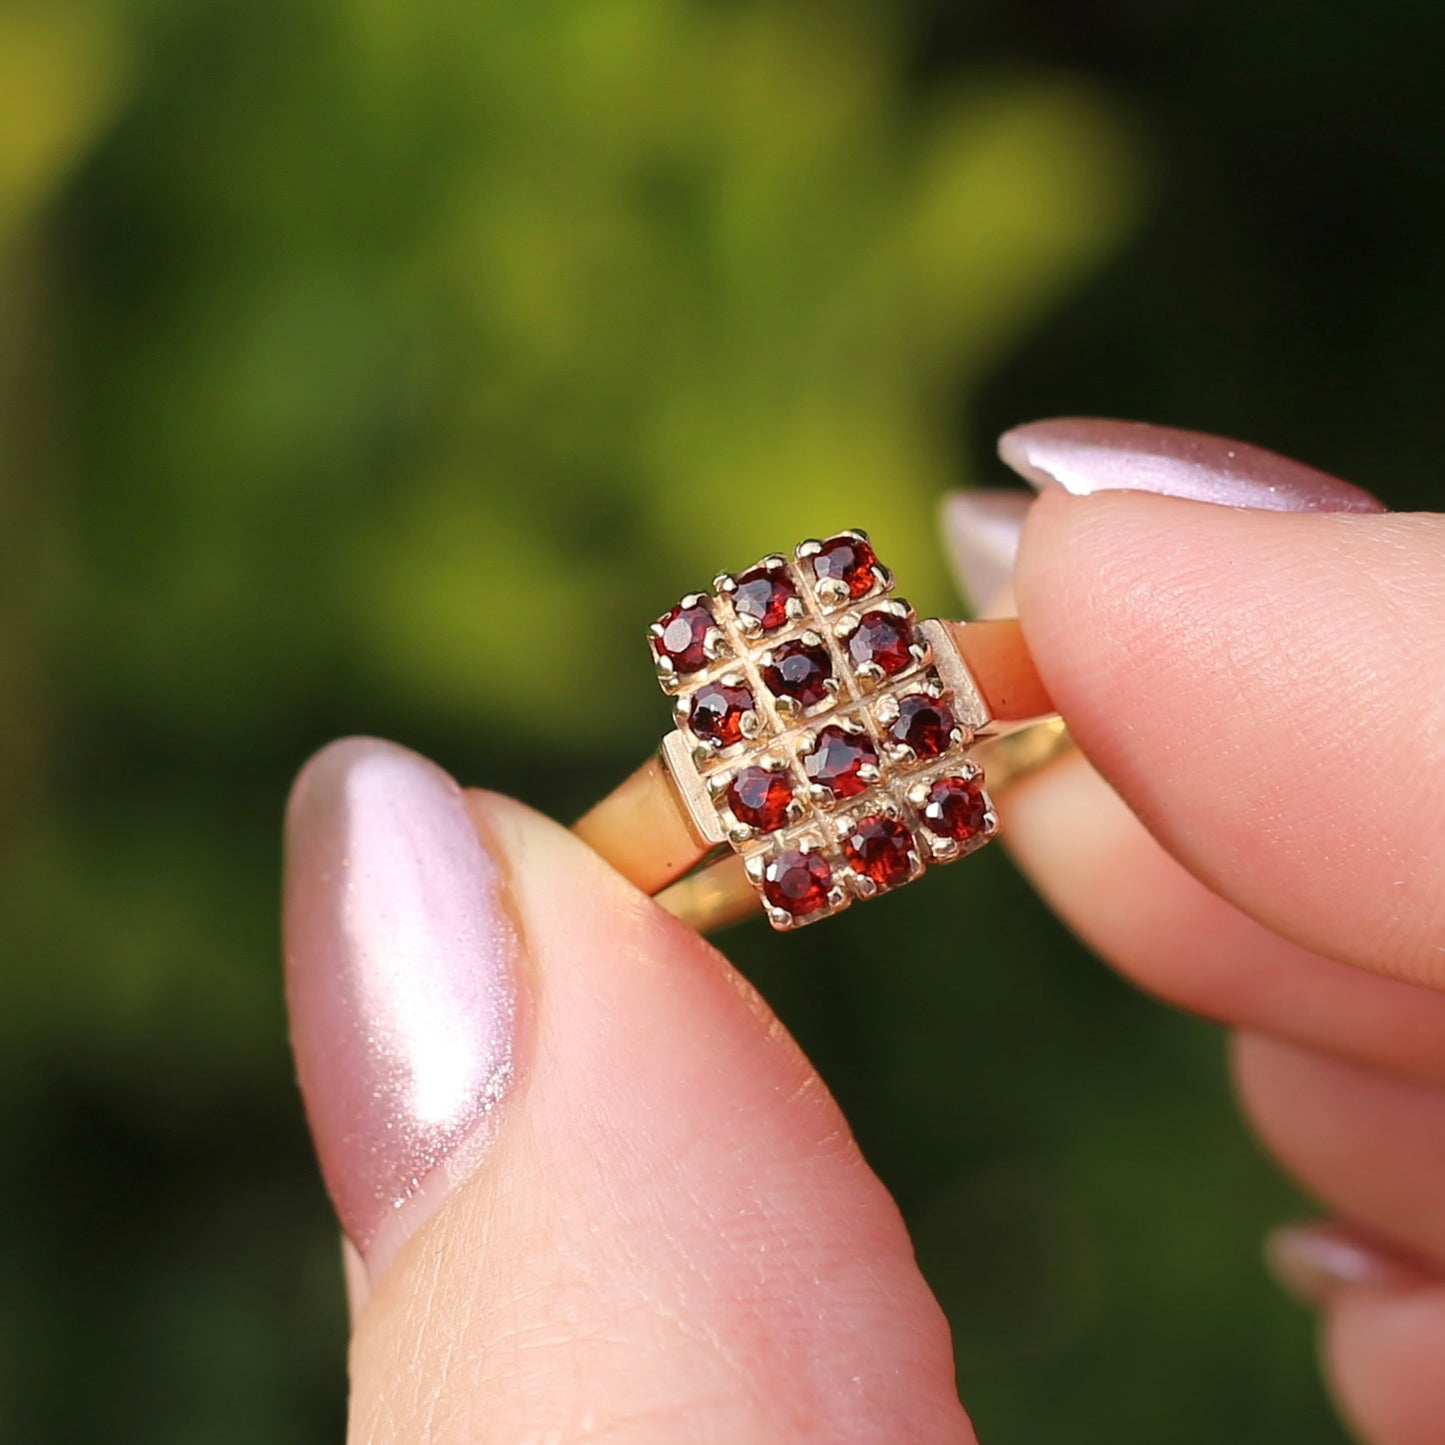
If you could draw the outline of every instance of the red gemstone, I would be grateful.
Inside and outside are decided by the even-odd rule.
[[[863,767],[877,767],[878,756],[867,734],[850,734],[840,727],[830,725],[818,734],[814,750],[803,757],[804,770],[811,781],[827,788],[838,798],[854,796],[866,790],[872,780],[859,776]]]
[[[773,652],[771,661],[764,671],[764,678],[770,690],[776,695],[791,698],[804,707],[811,707],[831,696],[827,684],[832,676],[831,656],[826,647],[796,641],[783,644]]]
[[[947,705],[924,694],[911,694],[899,699],[899,716],[889,729],[890,737],[910,747],[918,759],[935,758],[946,750],[952,740],[951,735],[956,725],[952,711]]]
[[[659,660],[669,660],[678,673],[696,672],[706,664],[705,640],[708,632],[714,625],[712,613],[704,603],[689,606],[680,604],[658,620],[662,635],[652,637],[653,650]]]
[[[815,912],[826,905],[832,884],[832,871],[826,860],[819,853],[788,849],[769,861],[764,871],[763,892],[770,903],[795,917],[803,916]]]
[[[905,669],[913,660],[910,647],[914,639],[912,624],[906,618],[882,611],[871,611],[863,615],[848,642],[850,654],[856,664],[874,663],[888,676]]]
[[[729,808],[739,821],[762,831],[774,831],[787,822],[787,810],[793,796],[793,789],[786,776],[757,766],[749,766],[739,771],[730,784],[726,795]]]
[[[723,683],[709,683],[698,689],[692,698],[688,718],[688,726],[696,736],[725,747],[738,743],[743,738],[742,725],[744,715],[755,707],[753,695],[747,687]]]
[[[871,880],[878,889],[888,888],[908,878],[912,867],[913,839],[906,826],[880,813],[858,820],[844,840],[844,851],[854,871]]]
[[[856,599],[868,592],[875,582],[873,571],[877,561],[874,551],[869,543],[859,538],[847,535],[841,535],[824,542],[812,559],[815,576],[821,581],[836,581],[846,587],[850,598]]]
[[[929,790],[923,812],[923,822],[934,834],[959,842],[967,842],[986,829],[987,801],[979,783],[958,777],[946,777],[935,781]]]
[[[787,621],[789,604],[797,595],[796,588],[786,572],[779,568],[757,567],[739,576],[732,594],[732,602],[737,615],[757,622],[763,631],[775,630]]]

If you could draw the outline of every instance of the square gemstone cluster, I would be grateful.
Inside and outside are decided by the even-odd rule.
[[[973,736],[959,719],[911,607],[892,595],[893,582],[863,532],[852,531],[799,544],[791,557],[773,554],[741,573],[719,575],[710,594],[691,593],[649,629],[660,684],[673,699],[677,724],[717,817],[717,832],[737,850],[774,926],[785,928],[811,922],[918,876],[928,862],[951,860],[986,842],[998,825],[978,767],[964,756]]]

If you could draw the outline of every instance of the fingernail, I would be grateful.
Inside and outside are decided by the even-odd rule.
[[[1391,1290],[1417,1287],[1431,1282],[1431,1276],[1421,1265],[1347,1225],[1328,1221],[1282,1226],[1266,1237],[1265,1258],[1268,1270],[1284,1291],[1308,1304],[1321,1304],[1343,1289]]]
[[[1022,528],[1033,497],[1020,491],[1000,489],[978,489],[952,493],[944,499],[942,520],[947,546],[957,584],[977,615],[986,614],[1011,584]]]
[[[1066,418],[1027,424],[1002,435],[998,450],[1003,461],[1039,491],[1055,486],[1077,495],[1120,490],[1135,490],[1229,506],[1261,510],[1316,512],[1379,512],[1387,509],[1378,500],[1358,487],[1270,451],[1214,436],[1139,423],[1087,418]]]
[[[324,1179],[346,1235],[364,1259],[373,1281],[454,1180],[471,1170],[494,1139],[499,1108],[514,1078],[519,936],[508,905],[506,873],[483,843],[454,781],[438,767],[404,748],[372,738],[335,742],[310,760],[293,788],[287,814],[284,916],[286,987],[292,1040],[304,1101]]]

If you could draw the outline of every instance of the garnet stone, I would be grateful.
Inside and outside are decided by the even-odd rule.
[[[757,567],[737,577],[732,596],[732,604],[738,616],[752,620],[765,632],[776,630],[788,620],[789,604],[797,595],[795,586],[785,571],[776,567]]]
[[[922,812],[924,824],[936,835],[958,842],[967,842],[985,830],[988,804],[979,783],[959,777],[946,777],[935,781],[929,790]]]
[[[754,696],[746,686],[724,683],[707,683],[693,695],[688,716],[688,726],[695,735],[725,748],[737,743],[743,738],[742,726],[744,715],[755,708]]]
[[[853,825],[843,842],[844,851],[853,869],[880,889],[886,889],[907,879],[912,869],[913,840],[908,828],[896,820],[882,814],[863,817]]]
[[[867,734],[852,734],[837,726],[829,726],[819,732],[813,750],[802,758],[804,770],[811,781],[828,789],[838,798],[852,797],[866,790],[872,780],[859,775],[865,767],[877,768],[878,756]]]
[[[924,694],[910,694],[899,699],[899,715],[888,731],[892,739],[911,748],[917,759],[936,758],[949,747],[956,724],[953,713],[947,705]]]
[[[793,790],[787,776],[754,765],[740,770],[729,785],[726,795],[728,806],[739,821],[761,831],[770,832],[782,827],[787,821],[787,810],[793,796]]]
[[[671,662],[676,671],[683,674],[695,672],[702,668],[708,660],[705,649],[706,634],[715,625],[712,613],[704,603],[688,606],[680,604],[658,620],[662,635],[653,634],[652,643],[655,656],[661,661],[665,659]]]
[[[909,648],[913,640],[913,626],[907,619],[882,610],[865,612],[848,641],[849,652],[856,664],[874,663],[889,677],[903,670],[914,660]]]
[[[863,539],[847,535],[841,535],[824,542],[811,559],[815,575],[820,581],[834,581],[842,584],[847,590],[849,597],[855,600],[868,592],[875,582],[873,570],[877,560],[871,545]]]
[[[770,662],[764,671],[764,678],[769,688],[775,695],[792,699],[804,708],[813,706],[831,696],[827,684],[832,677],[832,660],[827,648],[820,644],[809,644],[801,640],[783,644],[774,651]]]
[[[772,905],[796,918],[815,912],[826,906],[832,883],[832,873],[829,864],[820,854],[795,849],[784,851],[767,863],[763,878],[763,894]]]

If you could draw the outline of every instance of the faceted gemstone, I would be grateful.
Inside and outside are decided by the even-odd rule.
[[[687,722],[692,732],[700,738],[714,742],[723,747],[731,746],[743,739],[742,724],[744,714],[756,707],[753,696],[748,687],[723,683],[709,683],[698,689],[692,699]]]
[[[795,917],[799,917],[815,912],[826,905],[832,884],[832,873],[829,864],[819,853],[793,849],[785,851],[769,861],[764,871],[763,892],[770,903]]]
[[[946,777],[935,781],[929,790],[923,811],[923,821],[930,830],[939,836],[959,842],[967,842],[984,830],[987,803],[979,783],[958,777]]]
[[[757,567],[737,577],[732,597],[733,606],[739,617],[749,618],[758,623],[763,631],[773,631],[788,620],[788,605],[797,595],[795,586],[785,571],[779,568]]]
[[[828,580],[839,582],[846,586],[850,599],[857,599],[869,591],[875,580],[872,570],[877,560],[872,548],[865,540],[845,535],[841,535],[825,541],[812,559],[815,576],[821,581]]]
[[[859,819],[844,840],[844,852],[854,870],[871,881],[878,889],[885,889],[905,880],[911,871],[913,842],[908,827],[885,815],[879,814]]]
[[[820,644],[809,644],[801,640],[783,644],[775,650],[763,674],[767,685],[775,695],[791,698],[804,707],[811,707],[831,696],[826,682],[832,678],[832,660],[827,648]]]
[[[740,770],[729,785],[726,796],[731,811],[739,821],[762,831],[772,831],[786,824],[788,806],[793,796],[793,789],[786,775],[755,766],[750,766]]]
[[[910,747],[918,758],[925,759],[936,757],[946,750],[950,743],[955,720],[951,710],[947,705],[924,694],[910,694],[899,699],[899,715],[888,731],[893,739]]]
[[[913,627],[907,619],[885,611],[869,611],[862,616],[848,643],[850,654],[856,664],[874,663],[888,676],[905,669],[913,659],[909,649],[913,639]]]
[[[706,605],[700,603],[690,606],[678,605],[660,619],[661,637],[654,635],[652,639],[653,650],[659,660],[669,659],[677,672],[685,674],[698,671],[706,664],[705,641],[708,630],[714,626],[713,616]]]
[[[869,780],[860,776],[860,770],[867,766],[877,766],[878,760],[873,744],[866,734],[852,734],[837,726],[824,727],[818,735],[814,749],[803,758],[803,766],[810,780],[827,788],[838,798],[856,796],[869,786]]]

